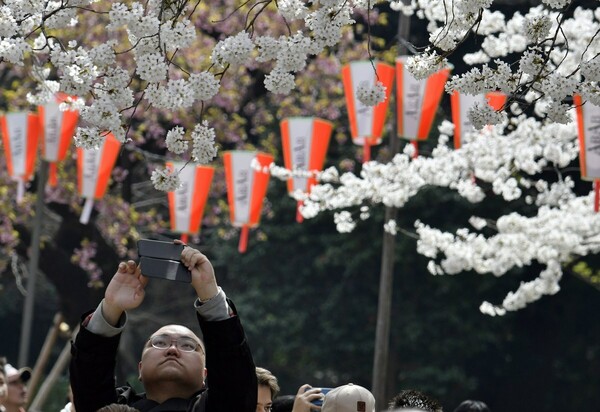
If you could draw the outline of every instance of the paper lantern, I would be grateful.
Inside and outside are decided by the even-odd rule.
[[[580,161],[581,179],[594,182],[595,199],[594,202],[594,210],[598,213],[600,204],[599,197],[600,193],[600,107],[592,104],[589,101],[584,104],[580,95],[574,95],[574,103],[576,108],[580,151]]]
[[[38,111],[40,119],[42,144],[42,158],[49,162],[49,175],[48,184],[54,187],[57,183],[57,163],[64,160],[77,126],[79,115],[78,111],[74,110],[70,110],[60,111],[59,106],[62,102],[66,101],[69,96],[61,93],[56,95],[53,101],[38,107]]]
[[[355,144],[364,146],[364,161],[370,160],[370,146],[381,144],[383,129],[389,103],[394,77],[394,67],[385,63],[366,61],[357,61],[344,66],[342,70],[342,76],[352,139]],[[366,106],[361,103],[356,96],[356,92],[362,81],[374,86],[379,80],[386,88],[386,97],[384,101],[375,106]]]
[[[263,203],[265,197],[270,176],[268,168],[273,161],[273,156],[263,153],[252,151],[229,151],[224,153],[224,162],[230,217],[233,226],[241,228],[240,240],[238,250],[242,253],[246,251],[249,228],[255,227],[259,224]]]
[[[121,143],[110,133],[104,137],[102,145],[97,149],[89,149],[77,148],[78,185],[79,193],[86,201],[80,219],[81,224],[87,224],[92,211],[95,199],[102,199],[108,186],[109,180],[119,152]]]
[[[17,202],[21,202],[24,194],[25,186],[25,182],[32,178],[34,170],[40,132],[39,119],[37,115],[27,112],[18,112],[14,113],[9,113],[0,117],[0,124],[8,171],[11,178],[17,182]]]
[[[506,95],[499,92],[494,92],[478,95],[467,95],[454,91],[451,97],[452,120],[455,126],[454,133],[454,143],[456,149],[460,148],[464,137],[467,133],[475,131],[468,117],[469,109],[473,107],[476,103],[483,104],[487,102],[493,109],[497,111],[501,109],[506,102]]]
[[[287,169],[297,171],[321,171],[323,167],[333,127],[332,123],[322,119],[314,117],[294,117],[283,119],[280,123],[284,160],[284,164]],[[310,192],[310,188],[316,183],[316,179],[313,176],[309,177],[293,177],[288,179],[287,184],[288,193],[291,195],[297,190],[307,193]],[[302,222],[302,215],[297,211],[296,218],[298,222]],[[299,201],[298,207],[302,204]]]
[[[187,164],[183,162],[167,162],[168,169],[179,171],[179,177],[182,185],[176,190],[172,192],[168,192],[168,200],[169,204],[171,231],[182,234],[181,239],[184,243],[187,243],[188,234],[197,234],[199,231],[212,180],[214,173],[214,168],[212,167],[193,164]]]
[[[444,86],[450,74],[450,69],[443,69],[431,75],[427,79],[417,80],[408,70],[406,66],[407,56],[400,56],[396,61],[397,136],[412,141],[416,150],[418,147],[416,142],[427,139],[444,91]]]

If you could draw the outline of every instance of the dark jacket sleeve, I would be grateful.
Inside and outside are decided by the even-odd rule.
[[[206,408],[206,412],[255,412],[257,400],[257,383],[256,372],[250,348],[246,340],[245,334],[239,317],[235,315],[226,320],[210,322],[205,321],[198,317],[206,348],[206,365],[208,373],[207,378],[208,394]],[[232,302],[228,300],[229,306],[235,310]]]
[[[117,401],[114,372],[120,335],[108,338],[97,335],[87,330],[84,326],[80,324],[80,330],[71,346],[70,381],[73,393],[75,408],[78,412],[93,412],[102,407]]]

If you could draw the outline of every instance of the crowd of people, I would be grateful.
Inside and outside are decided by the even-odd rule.
[[[201,340],[190,328],[177,324],[165,325],[152,334],[144,345],[138,367],[139,379],[144,389],[140,394],[130,385],[117,386],[115,379],[115,363],[121,334],[127,323],[127,312],[135,309],[143,302],[148,281],[134,261],[122,262],[106,288],[104,298],[95,310],[83,315],[80,330],[72,343],[70,369],[70,401],[61,412],[259,412],[374,412],[378,411],[443,412],[440,403],[423,393],[415,390],[403,390],[391,399],[388,405],[376,407],[374,395],[362,386],[350,383],[332,389],[313,387],[307,384],[300,386],[295,395],[281,395],[277,378],[268,369],[255,366],[238,313],[233,303],[218,285],[212,265],[206,256],[199,251],[186,245],[181,254],[181,262],[191,273],[191,284],[198,298],[189,305],[194,308],[203,337]],[[25,412],[28,401],[27,383],[32,371],[28,368],[18,369],[3,361],[0,365],[0,412]],[[465,400],[453,412],[490,412],[489,408],[481,401]]]

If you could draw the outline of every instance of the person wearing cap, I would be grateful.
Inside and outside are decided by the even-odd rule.
[[[376,412],[375,407],[375,399],[372,393],[364,387],[350,383],[336,388],[330,391],[325,395],[322,407],[320,412]]]
[[[7,395],[2,402],[5,412],[23,412],[28,399],[28,395],[26,383],[27,383],[31,376],[31,369],[26,367],[18,369],[7,363],[4,368],[8,387],[7,390]]]
[[[126,312],[139,307],[144,298],[144,289],[148,281],[134,261],[120,262],[117,271],[107,286],[103,300],[95,311],[84,317],[79,331],[71,347],[70,379],[76,412],[95,412],[101,408],[114,403],[127,405],[144,412],[170,411],[203,412],[255,412],[257,403],[257,380],[254,362],[240,321],[232,302],[227,299],[223,290],[217,284],[212,265],[206,256],[197,250],[186,246],[181,253],[181,263],[191,271],[191,284],[197,295],[195,307],[204,342],[193,332],[185,326],[175,324],[164,326],[152,334],[144,346],[138,367],[140,380],[146,393],[138,393],[129,385],[115,388],[114,370],[121,331],[126,323]],[[204,384],[208,373],[209,379],[208,387]]]

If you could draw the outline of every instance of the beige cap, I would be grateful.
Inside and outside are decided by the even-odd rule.
[[[31,369],[27,367],[17,369],[10,364],[6,364],[4,368],[6,376],[8,382],[13,382],[19,379],[21,379],[23,383],[27,382],[31,376]]]
[[[363,387],[351,383],[335,388],[325,395],[324,401],[321,412],[375,412],[375,399],[371,392]]]

